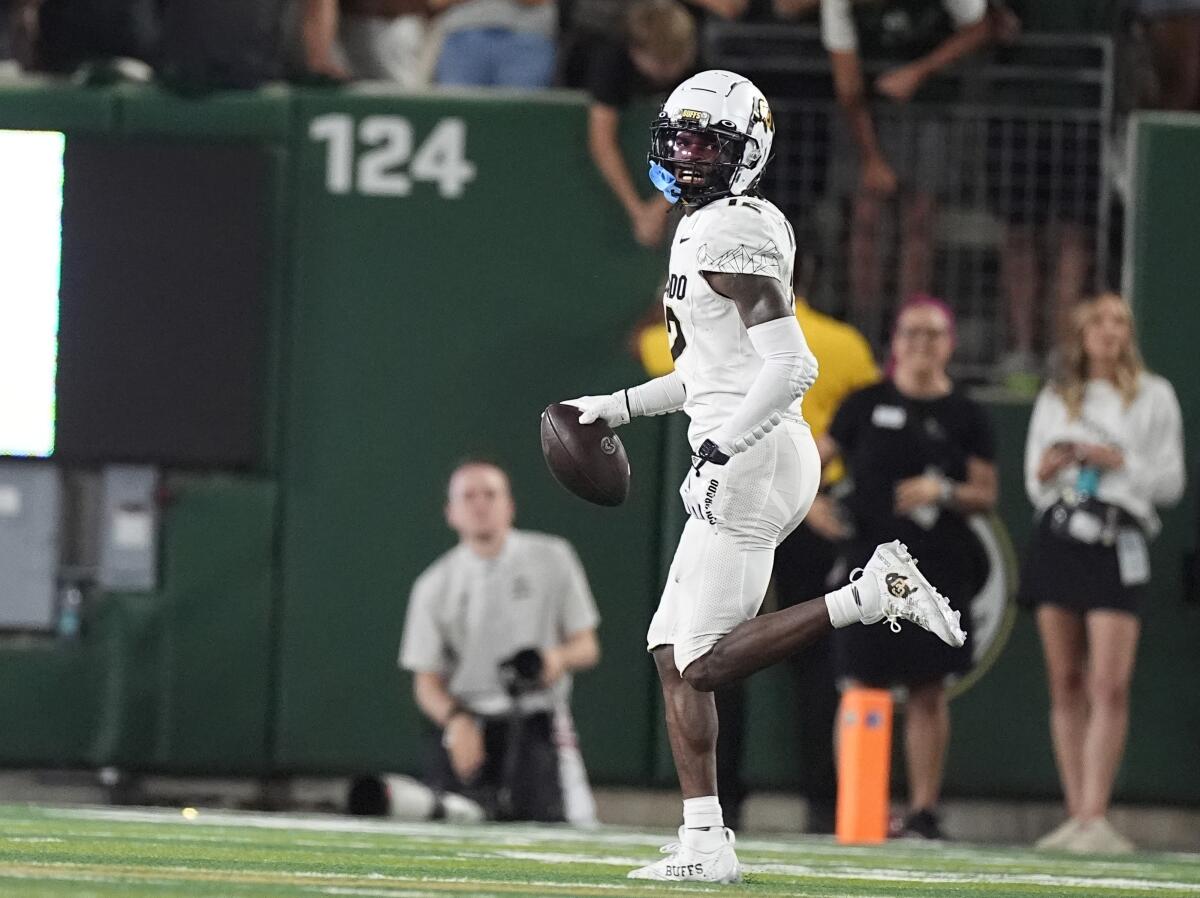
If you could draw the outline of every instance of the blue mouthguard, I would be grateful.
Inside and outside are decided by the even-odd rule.
[[[676,203],[681,197],[681,190],[673,174],[656,162],[651,162],[649,168],[649,178],[654,186],[666,197],[671,204]]]

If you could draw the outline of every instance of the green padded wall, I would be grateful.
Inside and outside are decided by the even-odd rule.
[[[1200,383],[1196,376],[1196,348],[1200,340],[1200,307],[1195,297],[1199,276],[1200,183],[1193,173],[1200,154],[1200,115],[1143,113],[1133,123],[1135,147],[1133,201],[1129,217],[1126,274],[1147,365],[1173,382],[1183,410],[1189,479],[1195,478],[1200,438]],[[1200,606],[1183,602],[1181,564],[1184,551],[1195,546],[1195,482],[1190,482],[1182,505],[1163,514],[1164,532],[1152,547],[1153,591],[1148,605],[1134,688],[1130,746],[1126,772],[1154,778],[1153,797],[1168,801],[1200,801],[1200,771],[1185,759],[1195,757],[1200,723],[1200,693],[1190,686],[1200,679],[1200,655],[1196,650],[1196,634],[1200,632]]]
[[[589,507],[557,488],[544,469],[538,446],[537,415],[547,402],[642,380],[624,339],[654,297],[666,254],[639,250],[586,155],[584,102],[567,94],[406,96],[361,90],[291,91],[283,88],[185,101],[145,87],[94,89],[29,84],[0,88],[0,127],[48,128],[178,140],[265,141],[277,163],[271,219],[276,237],[271,306],[267,451],[257,475],[189,477],[165,515],[162,590],[152,595],[105,595],[90,609],[86,636],[74,645],[10,640],[0,644],[0,765],[100,765],[246,774],[418,769],[422,723],[394,661],[408,591],[416,575],[454,540],[441,521],[444,480],[456,459],[468,454],[490,454],[512,469],[521,525],[565,535],[578,547],[602,612],[602,666],[577,680],[575,707],[586,759],[596,782],[673,782],[653,670],[642,637],[683,519],[676,492],[686,454],[682,421],[639,421],[622,431],[634,466],[633,496],[620,510]],[[1200,314],[1188,291],[1200,278],[1193,231],[1200,186],[1185,177],[1200,149],[1196,119],[1162,115],[1139,120],[1130,271],[1147,360],[1178,386],[1192,446],[1200,395],[1190,371]],[[1195,692],[1176,688],[1200,675],[1192,644],[1200,609],[1181,603],[1178,556],[1191,542],[1189,503],[1165,516],[1168,530],[1154,548],[1155,590],[1135,684],[1131,746],[1118,789],[1124,800],[1197,801],[1200,775],[1188,766],[1200,720]],[[1046,727],[1047,702],[1040,650],[1029,615],[1020,616],[1001,659],[978,684],[955,702],[947,791],[957,795],[1048,796],[1057,790]],[[752,679],[747,777],[758,788],[794,785],[792,683],[782,668]],[[1020,471],[1028,405],[992,405],[1001,450],[1002,516],[1019,550],[1030,530]],[[460,184],[435,182],[455,165],[454,127],[474,176]],[[645,114],[627,116],[624,139],[632,160],[642,152]]]
[[[32,644],[17,641],[0,647],[0,728],[5,735],[0,742],[0,767],[68,767],[84,764],[88,758],[97,723],[99,694],[94,655],[85,645]]]
[[[648,666],[639,638],[649,614],[656,554],[657,456],[654,428],[631,427],[625,435],[634,470],[632,495],[624,507],[612,510],[587,506],[552,483],[540,455],[537,418],[547,403],[591,391],[616,389],[640,377],[624,346],[626,333],[653,298],[658,266],[653,255],[636,249],[585,154],[585,108],[576,96],[485,98],[468,94],[405,99],[358,94],[300,93],[293,120],[294,200],[288,390],[284,415],[282,652],[275,761],[286,770],[417,768],[421,720],[394,662],[409,588],[420,571],[453,543],[441,517],[445,478],[457,459],[478,453],[493,457],[511,469],[520,526],[562,534],[574,543],[588,572],[603,619],[604,671],[577,678],[577,704],[587,760],[600,778],[637,780],[648,765]],[[378,115],[409,122],[418,146],[446,118],[459,118],[466,128],[465,154],[477,171],[459,198],[444,198],[433,184],[416,182],[409,197],[327,191],[328,142],[309,139],[312,123],[332,113],[349,115],[356,131]]]
[[[0,85],[0,128],[20,130],[47,130],[97,132],[108,132],[115,126],[117,116],[115,96],[110,91],[84,89],[49,79],[31,79],[27,81],[11,82]]]
[[[276,581],[274,564],[277,487],[267,480],[219,477],[202,477],[182,484],[167,511],[162,595],[159,603],[162,637],[157,656],[158,708],[153,766],[195,772],[267,772],[269,768],[269,723],[275,643],[273,625]]]
[[[118,765],[126,768],[251,773],[267,770],[270,678],[273,648],[270,624],[274,586],[275,485],[242,479],[198,477],[177,486],[165,515],[161,592],[98,595],[86,615],[81,638],[65,644],[42,638],[8,641],[0,647],[0,723],[6,735],[0,743],[0,765],[54,767]]]

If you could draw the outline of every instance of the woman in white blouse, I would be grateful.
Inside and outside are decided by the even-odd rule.
[[[1161,528],[1155,508],[1178,502],[1185,481],[1181,411],[1171,383],[1145,370],[1136,344],[1130,307],[1122,297],[1110,293],[1082,302],[1076,309],[1059,380],[1042,389],[1034,409],[1025,452],[1026,488],[1040,518],[1022,570],[1020,602],[1034,608],[1045,655],[1051,703],[1051,735],[1069,818],[1038,842],[1038,847],[1083,852],[1129,852],[1135,847],[1111,827],[1106,818],[1114,780],[1126,743],[1129,689],[1140,628],[1139,607],[1150,577],[1147,543]]]

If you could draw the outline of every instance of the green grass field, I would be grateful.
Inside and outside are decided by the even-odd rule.
[[[654,857],[668,834],[605,828],[591,832],[532,826],[457,827],[448,825],[383,823],[333,817],[202,812],[189,821],[178,811],[0,806],[0,896],[73,896],[378,896],[382,898],[436,898],[440,896],[631,896],[712,892],[850,898],[894,896],[1080,896],[1200,896],[1200,855],[1165,854],[1093,859],[1035,854],[1024,850],[894,842],[881,848],[849,848],[816,838],[745,839],[739,842],[739,855],[747,869],[747,882],[741,886],[655,885],[625,880],[625,871]]]

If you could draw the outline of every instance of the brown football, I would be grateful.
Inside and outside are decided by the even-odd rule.
[[[630,482],[630,466],[624,447],[612,428],[602,421],[584,425],[579,423],[579,408],[557,402],[546,408],[541,417],[541,445],[546,462],[555,479],[568,490],[583,499],[602,506],[618,506],[628,497]]]

